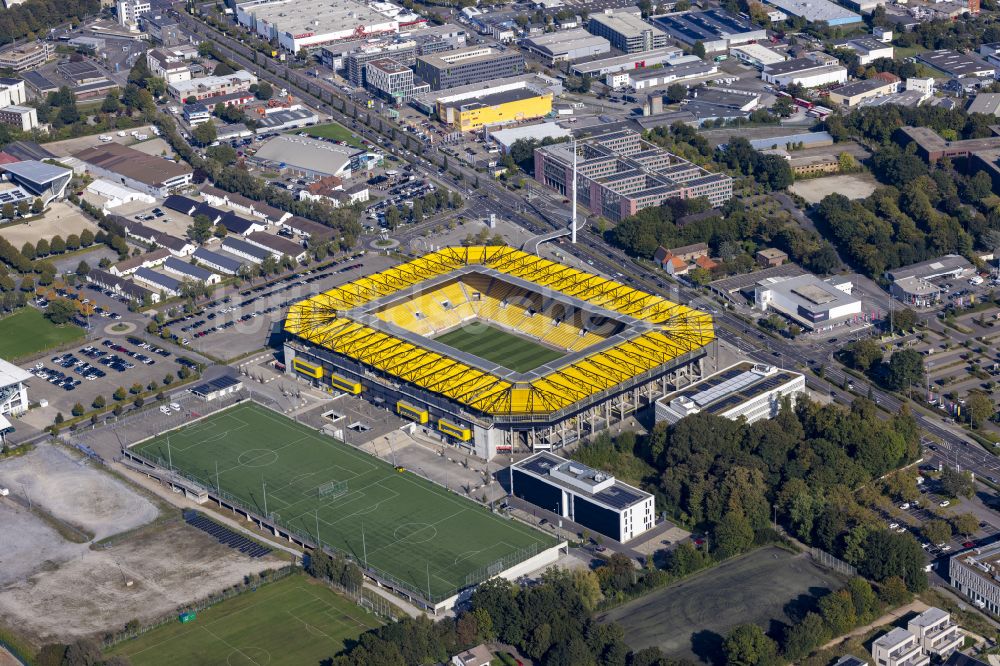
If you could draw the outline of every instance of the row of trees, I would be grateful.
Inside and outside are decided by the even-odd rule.
[[[67,21],[77,24],[84,18],[100,11],[101,3],[97,0],[28,0],[22,4],[19,4],[0,10],[0,45],[7,44],[20,39],[40,34],[47,34],[49,30]]]
[[[37,215],[44,211],[44,204],[40,198],[36,198],[30,205],[27,200],[22,200],[15,204],[8,202],[0,206],[0,216],[4,219],[11,220],[18,216],[24,217],[30,214]]]
[[[482,583],[473,593],[467,609],[456,617],[433,622],[424,616],[414,619],[408,617],[365,633],[345,653],[332,659],[333,666],[408,666],[447,662],[451,655],[479,643],[497,641],[515,646],[524,654],[539,663],[551,666],[678,666],[683,663],[664,658],[657,647],[631,652],[625,642],[623,630],[617,625],[596,622],[592,614],[595,596],[600,594],[594,572],[549,569],[535,586],[520,588],[501,577]]]
[[[52,255],[57,255],[92,246],[95,241],[95,234],[88,229],[84,229],[80,234],[70,234],[64,239],[57,234],[50,240],[41,238],[33,245],[29,242],[25,242],[21,249],[21,254],[29,259],[41,258]]]

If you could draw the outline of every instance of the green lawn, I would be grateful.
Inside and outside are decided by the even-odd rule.
[[[305,128],[297,131],[305,132],[306,135],[316,138],[330,139],[336,141],[342,141],[360,149],[366,148],[357,136],[348,129],[338,123],[329,123]]]
[[[437,341],[462,351],[501,365],[516,372],[527,372],[544,364],[564,356],[565,352],[555,350],[492,326],[478,323],[474,326],[455,329],[435,339]]]
[[[396,580],[415,593],[439,601],[485,577],[485,567],[502,560],[508,566],[555,543],[551,537],[534,529],[490,513],[488,509],[422,479],[411,471],[399,472],[381,460],[258,405],[246,402],[135,446],[135,452],[180,471],[209,487],[217,486],[260,514],[269,513],[277,523],[310,539],[318,532],[323,543],[350,554],[358,561]],[[329,485],[342,483],[347,486],[334,491]]]
[[[83,338],[85,334],[83,329],[71,324],[57,326],[48,321],[38,309],[28,306],[0,320],[0,358],[10,361],[23,358],[62,344]]]
[[[134,666],[267,666],[318,664],[342,651],[348,641],[353,641],[366,630],[378,626],[380,621],[348,600],[298,573],[198,612],[196,620],[189,623],[171,622],[115,647],[110,654],[127,656]]]

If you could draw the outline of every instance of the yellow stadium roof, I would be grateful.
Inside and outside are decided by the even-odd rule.
[[[284,330],[316,345],[361,362],[421,388],[446,397],[476,411],[495,416],[545,416],[598,394],[612,391],[617,386],[709,344],[715,337],[710,315],[608,279],[505,246],[450,247],[316,295],[291,306]],[[614,313],[626,315],[646,325],[635,336],[571,360],[553,370],[528,381],[512,381],[351,318],[345,312],[464,267],[477,265],[520,279]]]

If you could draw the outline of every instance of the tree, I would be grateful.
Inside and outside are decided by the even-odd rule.
[[[982,392],[975,391],[968,394],[964,408],[965,413],[973,427],[978,428],[985,421],[989,419],[996,413],[996,409],[992,400]]]
[[[905,389],[912,385],[921,383],[924,376],[923,359],[918,351],[911,349],[905,349],[893,353],[890,357],[885,376],[885,383],[890,389],[897,390]]]
[[[949,523],[943,520],[936,519],[930,520],[923,524],[921,528],[921,532],[928,541],[935,544],[939,544],[944,543],[950,540],[952,536],[952,529]]]
[[[49,302],[45,312],[45,317],[58,326],[70,321],[77,312],[76,306],[68,299],[58,298]]]
[[[0,215],[5,219],[13,219],[16,213],[14,205],[10,203],[4,203],[0,209]]]
[[[953,518],[953,525],[955,532],[967,537],[975,533],[979,527],[979,520],[974,514],[968,513],[964,513]]]
[[[94,234],[88,229],[84,229],[80,234],[80,246],[84,248],[90,247],[94,243],[95,239]]]
[[[968,471],[960,471],[950,467],[945,466],[942,470],[940,480],[940,486],[941,490],[946,496],[954,498],[959,497],[972,497],[975,490],[973,478]]]
[[[31,211],[35,216],[42,213],[44,209],[44,204],[40,198],[35,198],[32,204]]]
[[[777,646],[775,642],[764,634],[763,630],[758,626],[753,624],[743,624],[734,628],[725,639],[723,649],[727,666],[752,666],[775,663],[777,659]]]
[[[85,276],[89,274],[91,270],[89,265],[85,260],[81,260],[78,265],[75,271],[77,275],[81,276]]]
[[[851,343],[846,348],[847,356],[850,366],[863,372],[867,372],[875,365],[881,362],[883,353],[881,348],[877,342],[869,338],[864,338]]]
[[[187,235],[193,240],[198,243],[202,243],[206,241],[212,236],[214,229],[210,218],[206,215],[202,214],[198,214],[193,219],[193,224],[187,228]]]
[[[127,393],[124,387],[118,387],[113,394],[114,399],[119,402],[123,400],[127,397]]]
[[[80,237],[75,234],[70,234],[66,237],[65,244],[65,250],[71,252],[76,250],[80,248]]]
[[[104,397],[99,395],[94,398],[92,403],[92,407],[96,409],[103,409],[106,405],[106,401]]]
[[[829,628],[832,635],[837,636],[845,633],[855,626],[857,619],[856,611],[850,593],[845,590],[841,590],[827,595],[819,600],[819,609],[821,617]]]
[[[906,332],[912,330],[916,324],[917,320],[916,313],[911,309],[907,308],[893,313],[892,320],[892,324],[894,329],[901,332]]]
[[[699,58],[704,59],[706,55],[706,50],[704,45],[702,41],[698,39],[692,46],[691,53],[695,56]]]
[[[262,100],[268,100],[272,98],[274,94],[273,86],[266,82],[261,82],[257,84],[257,88],[255,92],[257,99]]]
[[[121,106],[117,95],[117,91],[112,92],[107,94],[102,103],[101,108],[102,112],[110,114],[119,113]]]
[[[900,576],[892,576],[882,583],[879,590],[879,598],[886,604],[892,607],[897,607],[908,603],[912,600],[912,595],[906,584]]]
[[[666,100],[670,103],[678,103],[684,100],[687,95],[687,87],[681,84],[672,84],[667,88],[666,95]]]
[[[192,132],[192,138],[202,146],[206,146],[216,141],[217,139],[217,129],[214,123],[209,120],[198,125]]]
[[[229,65],[225,62],[221,62],[221,63],[217,65],[213,71],[213,75],[218,76],[225,76],[234,73],[235,70]]]
[[[880,583],[894,576],[901,577],[910,591],[919,592],[926,588],[927,580],[924,570],[924,551],[910,533],[897,533],[886,530],[877,530],[866,535],[863,557],[856,563],[860,575]]]
[[[754,534],[753,529],[746,515],[740,510],[730,510],[716,525],[714,533],[714,548],[720,559],[733,556],[747,550],[753,543]]]
[[[75,403],[72,408],[71,412],[74,417],[78,417],[84,414],[85,409],[81,403]]]
[[[30,292],[34,291],[35,287],[35,281],[33,275],[27,275],[22,278],[20,286],[20,290],[23,292]]]

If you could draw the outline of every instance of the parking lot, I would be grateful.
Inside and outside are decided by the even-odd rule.
[[[395,260],[382,255],[368,254],[344,259],[318,270],[310,270],[283,278],[264,285],[229,289],[223,292],[217,292],[215,298],[201,307],[196,314],[189,314],[168,320],[166,326],[182,343],[196,350],[224,359],[232,359],[265,347],[273,327],[284,319],[289,305],[310,296],[357,278],[362,275],[381,270],[395,264]]]

